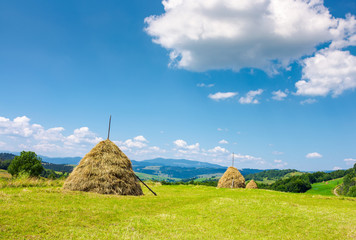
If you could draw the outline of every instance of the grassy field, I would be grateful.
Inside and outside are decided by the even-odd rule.
[[[343,182],[343,179],[341,178],[337,179],[336,179],[324,182],[312,184],[312,189],[309,190],[305,193],[308,194],[318,194],[328,196],[334,196],[333,191],[335,187]]]
[[[61,187],[8,187],[0,189],[0,239],[356,239],[356,201],[350,198],[330,197],[302,194],[283,193],[265,190],[243,189],[218,189],[214,187],[185,185],[171,186],[157,184],[152,186],[159,196],[154,196],[145,189],[145,196],[140,197],[126,196],[110,196],[91,193],[62,191]]]

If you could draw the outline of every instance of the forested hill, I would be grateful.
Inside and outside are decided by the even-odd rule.
[[[0,153],[0,161],[8,160],[12,160],[16,155],[15,155],[11,153]]]
[[[277,170],[279,169],[273,169],[271,170],[267,170],[256,173],[246,175],[245,178],[247,180],[252,180],[252,179],[257,181],[272,180],[277,180],[282,178],[288,174],[300,171],[293,169]]]

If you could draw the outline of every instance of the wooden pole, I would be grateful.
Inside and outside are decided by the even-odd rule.
[[[144,184],[156,197],[158,195],[146,185],[135,173],[136,178]]]
[[[111,120],[111,116],[110,114],[109,122],[108,135],[107,139],[109,139],[110,134]]]
[[[232,168],[234,165],[234,154],[233,152],[232,159]]]

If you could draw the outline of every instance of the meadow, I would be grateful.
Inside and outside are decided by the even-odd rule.
[[[337,179],[312,184],[312,189],[309,190],[305,193],[308,194],[318,194],[326,196],[334,196],[334,189],[343,182],[343,179],[341,178]]]
[[[203,186],[181,185],[170,186],[151,183],[151,187],[159,196],[154,196],[144,188],[145,195],[140,197],[103,195],[93,193],[65,191],[59,186],[18,187],[12,186],[0,188],[0,239],[356,239],[356,199],[333,196],[329,197],[319,195],[287,193],[266,190],[244,189],[218,189],[214,187]]]

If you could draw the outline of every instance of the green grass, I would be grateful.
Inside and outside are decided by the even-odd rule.
[[[309,190],[305,193],[308,194],[317,194],[327,196],[334,196],[333,191],[336,186],[341,184],[343,181],[342,177],[338,179],[336,179],[319,183],[316,183],[312,184],[312,189]]]
[[[263,181],[257,181],[259,180],[254,181],[258,184],[259,183],[268,184],[272,184],[277,180],[273,180],[266,178],[264,178]]]
[[[9,174],[6,170],[0,169],[0,180],[3,179],[3,180],[10,179],[11,178],[11,174]]]
[[[305,174],[306,173],[298,172],[294,172],[286,174],[283,178],[284,179],[294,176],[300,176]]]
[[[350,198],[330,197],[302,194],[284,193],[265,190],[245,189],[218,189],[213,187],[184,185],[171,186],[155,184],[151,187],[159,196],[154,196],[144,188],[145,196],[138,197],[128,196],[112,196],[81,192],[73,192],[65,191],[58,187],[0,188],[0,239],[356,239],[356,201]]]

